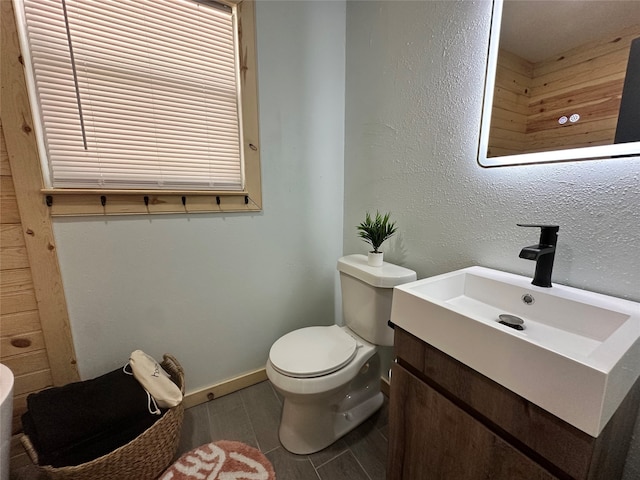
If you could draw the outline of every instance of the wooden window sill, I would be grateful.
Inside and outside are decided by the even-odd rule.
[[[52,216],[117,215],[207,213],[240,212],[254,212],[262,209],[260,200],[254,201],[249,192],[206,191],[144,190],[110,190],[88,189],[42,189],[43,201],[47,205]]]

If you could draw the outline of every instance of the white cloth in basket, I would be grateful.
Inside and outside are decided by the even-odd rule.
[[[160,365],[154,358],[140,350],[136,350],[130,354],[129,363],[134,376],[147,392],[153,397],[160,408],[171,408],[176,406],[181,403],[183,397],[182,393],[176,384],[171,380],[170,376]]]

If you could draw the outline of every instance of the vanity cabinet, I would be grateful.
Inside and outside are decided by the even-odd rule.
[[[632,389],[598,438],[593,438],[396,326],[395,333],[395,353],[397,360],[392,369],[389,420],[389,445],[387,480],[480,480],[490,479],[501,480],[594,479],[613,480],[621,478],[640,401],[640,380]]]
[[[556,478],[520,452],[435,389],[398,365],[393,366],[393,391],[395,406],[393,414],[394,438],[392,457],[388,479],[443,479],[472,480],[482,478],[512,480],[518,478],[532,480],[548,480]]]

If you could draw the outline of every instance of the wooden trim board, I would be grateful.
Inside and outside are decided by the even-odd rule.
[[[267,380],[266,369],[262,368],[231,379],[226,380],[217,384],[186,394],[184,398],[184,403],[186,409],[215,399],[261,382]]]
[[[32,272],[35,295],[54,385],[63,385],[79,379],[67,308],[57,256],[52,226],[47,207],[44,203],[40,192],[43,187],[42,175],[28,97],[12,2],[0,1],[2,27],[1,60],[2,83],[1,98],[2,108],[1,117],[18,208],[22,224],[29,265]]]
[[[385,376],[381,376],[380,383],[380,389],[383,394],[388,398],[390,397],[390,380]]]

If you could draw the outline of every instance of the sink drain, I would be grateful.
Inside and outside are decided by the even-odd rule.
[[[499,323],[518,330],[524,330],[524,320],[521,318],[514,315],[506,314],[500,314],[498,318]]]
[[[535,303],[535,298],[530,294],[528,293],[526,293],[521,297],[523,302],[527,305],[531,305]]]

